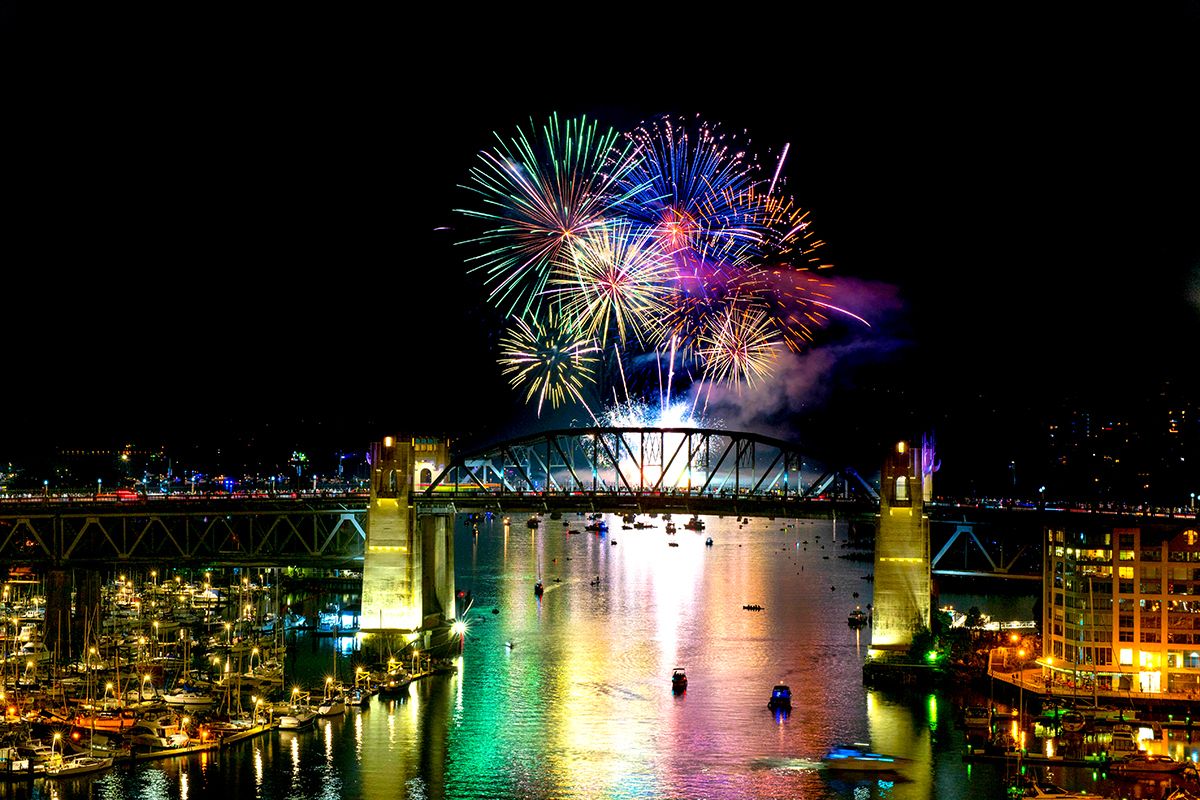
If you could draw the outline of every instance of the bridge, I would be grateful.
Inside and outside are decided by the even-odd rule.
[[[751,433],[695,428],[604,428],[554,430],[456,454],[440,444],[436,459],[393,465],[385,479],[377,460],[374,494],[404,495],[416,518],[470,512],[602,511],[620,513],[664,511],[782,517],[860,513],[869,515],[878,510],[878,493],[852,469],[821,472],[794,444]],[[103,568],[114,564],[204,566],[297,566],[330,567],[361,565],[367,551],[369,494],[303,493],[246,497],[228,494],[121,497],[83,494],[0,498],[0,562],[19,564]],[[436,447],[432,441],[413,442],[409,448]]]
[[[945,504],[931,500],[932,450],[926,443],[908,448],[903,442],[884,460],[879,491],[851,468],[822,470],[794,444],[752,433],[700,428],[597,427],[548,431],[471,451],[451,452],[445,440],[387,437],[373,446],[370,495],[295,494],[286,496],[50,497],[0,498],[0,562],[48,568],[48,605],[69,616],[73,584],[77,607],[95,608],[100,573],[117,565],[363,567],[363,628],[423,636],[454,616],[454,517],[458,512],[582,511],[623,513],[664,512],[749,516],[857,518],[875,528],[876,618],[872,641],[902,647],[911,637],[913,619],[927,618],[930,578],[937,575],[1023,575],[1040,580],[1042,536],[1047,526],[1112,529],[1159,519],[1149,510],[1048,508],[1040,504]]]

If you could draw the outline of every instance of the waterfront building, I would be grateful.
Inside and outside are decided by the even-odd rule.
[[[1093,688],[1106,692],[1160,694],[1200,692],[1200,526],[1194,518],[1148,518],[1145,522],[1057,524],[1047,524],[1043,588],[1043,652],[1040,661],[1046,681],[1089,691]]]

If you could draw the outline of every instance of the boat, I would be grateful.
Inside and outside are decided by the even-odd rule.
[[[700,531],[705,528],[705,524],[698,516],[694,516],[685,524],[685,528],[695,531]]]
[[[190,739],[186,733],[182,731],[175,718],[169,715],[155,718],[144,718],[140,720],[128,731],[127,740],[131,746],[139,746],[162,749],[172,749],[185,746],[189,743]]]
[[[861,608],[855,607],[857,608],[848,615],[848,626],[854,629],[860,629],[866,625],[868,621],[868,615]]]
[[[1102,796],[1092,793],[1071,791],[1051,782],[1042,780],[1036,780],[1027,776],[1023,776],[1009,789],[1008,797],[1027,798],[1049,798],[1053,800],[1080,800],[1084,798],[1094,800]]]
[[[324,699],[317,709],[317,715],[321,717],[329,717],[343,715],[346,713],[347,708],[344,696],[340,693],[336,693]]]
[[[676,525],[672,522],[668,522],[666,525],[666,533],[670,535],[671,534],[675,534],[677,531]]]
[[[964,724],[969,727],[988,727],[991,722],[991,715],[989,709],[983,706],[969,706],[964,709],[963,716]]]
[[[852,745],[843,745],[834,747],[820,760],[826,770],[835,771],[895,772],[908,761],[908,759],[872,752],[866,744],[856,743]]]
[[[584,530],[599,533],[603,533],[607,532],[608,528],[607,522],[603,520],[599,520],[585,525]]]
[[[713,540],[711,537],[707,537],[709,538],[706,538],[705,545],[709,547],[713,546]]]
[[[188,686],[184,686],[175,692],[162,694],[162,700],[168,705],[178,705],[199,707],[213,705],[216,699],[210,694]]]
[[[279,716],[279,730],[301,730],[313,726],[318,716],[315,710],[306,705],[297,704],[290,707],[289,713]]]
[[[1122,759],[1111,764],[1112,771],[1125,774],[1156,773],[1173,773],[1182,771],[1188,766],[1188,762],[1178,761],[1166,755],[1150,754],[1145,752],[1127,755]]]
[[[536,581],[533,591],[536,597],[540,597],[544,594],[544,587],[541,581]]]
[[[679,694],[685,691],[687,687],[688,681],[684,668],[680,667],[676,667],[673,671],[671,678],[672,689],[674,693]]]
[[[1068,710],[1061,715],[1060,722],[1062,729],[1067,732],[1077,732],[1081,731],[1086,727],[1087,721],[1086,717],[1078,711],[1074,710]]]
[[[744,610],[753,611],[760,611],[764,610],[764,607],[758,604],[746,604],[742,606]]]
[[[101,771],[110,768],[114,760],[110,757],[100,758],[84,754],[65,758],[59,757],[46,764],[45,773],[47,778],[67,778]]]
[[[527,520],[527,525],[530,529],[534,529],[538,527],[540,523],[540,519],[536,517],[532,517]]]
[[[778,684],[773,687],[772,693],[767,705],[769,709],[791,711],[791,695],[790,686],[783,684]]]
[[[668,546],[671,547],[679,547],[679,544],[676,542],[668,542]]]

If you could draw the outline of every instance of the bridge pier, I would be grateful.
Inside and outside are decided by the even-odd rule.
[[[61,663],[65,663],[69,653],[77,657],[87,645],[85,637],[89,635],[95,640],[100,636],[101,574],[93,569],[80,569],[72,570],[53,568],[48,571],[46,577],[46,605],[43,642]]]
[[[932,446],[911,446],[906,442],[899,442],[885,460],[881,476],[880,521],[876,537],[874,576],[874,604],[872,616],[872,649],[908,650],[918,629],[930,626],[931,582],[929,523],[924,507],[932,496]]]
[[[420,437],[402,441],[390,436],[372,446],[372,479],[364,555],[361,631],[417,633],[445,624],[454,614],[453,506],[424,508],[418,516],[412,496],[430,483],[449,461],[448,441]]]

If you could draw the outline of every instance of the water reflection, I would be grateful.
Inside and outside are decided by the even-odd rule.
[[[707,519],[707,531],[666,534],[660,518],[655,529],[621,531],[619,517],[606,519],[620,546],[594,533],[568,533],[545,522],[528,536],[512,535],[500,520],[458,526],[456,584],[474,595],[470,630],[457,675],[421,680],[402,699],[379,700],[303,732],[276,733],[232,746],[208,757],[123,765],[61,797],[227,800],[231,797],[282,798],[629,798],[662,797],[928,800],[934,797],[991,797],[998,793],[1003,771],[990,764],[963,764],[964,736],[954,718],[954,703],[944,694],[893,695],[863,689],[860,670],[870,632],[847,627],[846,613],[871,601],[871,584],[860,578],[869,567],[837,557],[829,522]],[[911,760],[900,779],[831,774],[819,760],[836,743],[858,741]],[[301,683],[319,685],[337,648],[344,659],[345,641],[299,639],[295,664]],[[793,687],[792,715],[769,711],[767,701],[776,682]],[[671,693],[670,672],[676,665],[686,667],[690,686],[680,697]],[[0,784],[0,798],[51,797],[39,780],[37,796]],[[541,576],[546,590],[539,603],[532,585]],[[570,529],[581,530],[585,520],[570,517]],[[1173,739],[1172,748],[1195,747]]]

